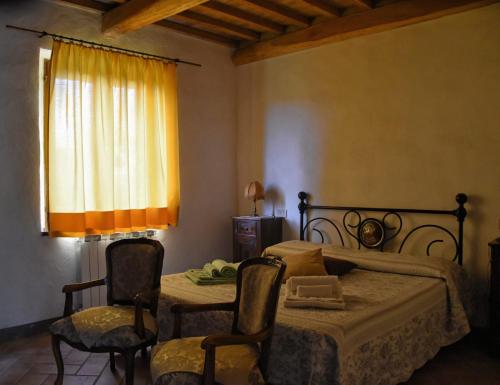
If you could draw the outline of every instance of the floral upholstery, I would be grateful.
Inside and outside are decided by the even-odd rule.
[[[122,306],[117,307],[109,306],[104,306],[87,309],[56,321],[51,325],[50,330],[53,334],[61,336],[74,343],[83,343],[87,348],[100,347],[106,347],[127,348],[132,346],[136,346],[147,340],[153,339],[157,334],[157,329],[156,322],[152,315],[148,311],[144,310],[143,315],[145,330],[145,338],[141,339],[136,333],[134,327],[134,308]]]
[[[205,352],[201,347],[201,342],[206,337],[192,337],[188,338],[175,339],[154,347],[152,352],[151,371],[154,385],[201,385],[202,377],[204,366]],[[258,347],[254,345],[230,345],[216,348],[215,380],[218,384],[229,385],[263,385],[264,381],[258,367],[259,351]]]
[[[132,300],[136,294],[146,290],[151,290],[154,286],[155,272],[158,259],[157,252],[154,246],[150,244],[128,243],[109,245],[108,250],[111,256],[111,278],[110,276],[112,295],[112,299],[116,301],[128,301]]]
[[[238,328],[243,334],[252,334],[260,332],[268,325],[265,324],[267,317],[267,307],[269,298],[269,293],[279,271],[279,267],[268,265],[254,265],[246,267],[243,271],[241,290],[241,295],[239,307]]]
[[[194,373],[184,372],[172,372],[174,373],[169,373],[159,378],[156,383],[158,385],[200,385],[202,381],[200,375]],[[222,385],[216,382],[215,385]]]

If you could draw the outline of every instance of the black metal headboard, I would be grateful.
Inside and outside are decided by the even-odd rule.
[[[345,211],[342,221],[344,230],[348,235],[356,240],[359,249],[363,246],[370,249],[378,249],[382,252],[386,244],[398,236],[403,226],[403,220],[400,213],[408,213],[440,215],[456,217],[458,222],[458,230],[456,235],[441,225],[433,224],[418,225],[409,230],[401,241],[398,253],[402,251],[408,239],[419,230],[426,228],[433,228],[446,234],[454,243],[456,252],[453,260],[462,266],[463,260],[463,225],[467,212],[464,206],[467,201],[467,195],[463,193],[456,194],[457,209],[450,210],[410,209],[388,208],[335,206],[312,205],[307,202],[307,193],[299,192],[298,196],[300,200],[298,207],[300,214],[300,240],[304,240],[309,227],[319,221],[324,221],[333,226],[343,246],[346,245],[341,231],[335,222],[328,218],[319,216],[308,220],[304,224],[304,217],[307,210],[326,210]],[[384,214],[381,219],[370,217],[363,219],[360,212],[379,212]],[[442,239],[436,239],[429,242],[425,252],[430,256],[430,249],[433,244],[444,241]],[[320,236],[323,244],[324,240],[323,233],[312,226],[312,231],[316,231]],[[390,225],[387,220],[392,217],[396,220],[397,225]],[[354,218],[357,222],[353,224],[348,222]]]

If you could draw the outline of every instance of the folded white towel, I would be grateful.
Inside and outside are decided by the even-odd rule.
[[[297,286],[312,286],[327,285],[332,287],[332,293],[331,297],[338,298],[342,298],[342,289],[341,284],[337,276],[295,276],[289,278],[286,282],[286,295],[297,295]]]
[[[326,300],[317,298],[315,299],[307,299],[296,297],[298,299],[289,298],[285,298],[284,305],[286,307],[290,307],[307,308],[312,307],[316,308],[333,309],[338,309],[340,310],[345,309],[345,303],[343,300],[331,299]]]
[[[331,309],[345,309],[345,303],[343,299],[341,284],[337,276],[309,276],[305,277],[292,277],[287,280],[286,285],[284,307],[313,307]]]
[[[308,297],[329,298],[334,297],[334,289],[333,285],[298,285],[296,291],[298,297]]]

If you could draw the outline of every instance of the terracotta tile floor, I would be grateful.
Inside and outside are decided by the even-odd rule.
[[[0,385],[53,385],[57,370],[53,357],[50,345],[50,337],[46,334],[29,338],[13,340],[0,345]],[[109,368],[108,354],[92,354],[78,351],[61,342],[61,349],[65,365],[64,385],[117,385],[123,383],[124,371],[124,361],[118,354],[116,359],[117,372],[113,374]],[[149,370],[149,359],[143,360],[138,352],[136,359],[135,385],[151,385]]]
[[[434,359],[430,361],[422,368],[416,371],[410,380],[402,385],[500,385],[500,358],[492,358],[485,351],[484,346],[475,339],[467,337],[461,341],[449,347],[443,348]],[[52,385],[55,378],[56,369],[50,346],[50,339],[48,335],[40,335],[32,338],[14,340],[0,345],[0,385]],[[117,363],[117,374],[110,372],[107,354],[91,354],[77,351],[62,343],[66,374],[64,380],[64,385],[117,385],[122,383],[124,371],[123,360],[118,356]],[[136,368],[135,385],[152,385],[149,373],[148,360],[143,360],[138,353],[136,360]]]

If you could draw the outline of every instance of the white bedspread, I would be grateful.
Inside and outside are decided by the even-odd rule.
[[[415,312],[424,311],[446,297],[447,302],[448,318],[447,331],[452,334],[454,330],[470,331],[464,304],[468,302],[467,295],[467,280],[463,268],[453,262],[440,257],[420,256],[414,256],[402,254],[372,251],[363,251],[330,245],[321,245],[323,255],[335,257],[354,262],[361,268],[366,270],[397,274],[404,276],[439,278],[414,286],[409,286],[401,289],[398,295],[383,301],[377,306],[367,306],[360,310],[352,309],[348,318],[339,324],[334,323],[332,327],[341,329],[335,332],[330,331],[331,335],[336,335],[338,346],[347,351],[371,338],[378,334],[382,334],[397,323],[402,323]],[[287,241],[266,249],[263,254],[281,256],[317,248],[319,244],[303,241]],[[442,291],[436,290],[436,286],[443,286]]]
[[[303,385],[335,384],[350,385],[392,385],[408,379],[413,371],[435,355],[441,346],[453,343],[469,332],[469,326],[462,301],[462,289],[466,281],[463,269],[450,261],[434,257],[416,257],[387,253],[358,251],[323,245],[323,254],[350,260],[358,264],[358,268],[341,278],[346,306],[345,310],[304,309],[284,308],[280,297],[276,329],[271,352],[269,380],[272,384]],[[159,314],[160,338],[164,339],[170,336],[171,318],[169,308],[173,302],[224,302],[234,299],[235,285],[223,285],[204,287],[194,285],[182,275],[163,276]],[[185,335],[196,335],[230,331],[231,318],[228,312],[212,312],[211,314],[187,315],[183,323]],[[282,256],[310,248],[318,248],[317,244],[298,241],[288,241],[267,249],[265,254]]]

